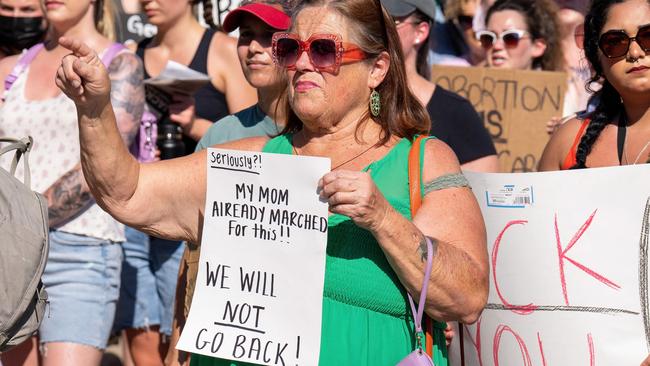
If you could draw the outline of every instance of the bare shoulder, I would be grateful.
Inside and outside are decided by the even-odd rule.
[[[577,135],[581,127],[585,120],[581,118],[573,118],[560,126],[551,137],[551,140],[556,139],[573,141]]]
[[[545,148],[539,163],[538,170],[542,171],[559,170],[561,167],[565,158],[570,151],[575,140],[577,138],[584,120],[579,118],[573,118],[560,126],[551,137]]]
[[[430,181],[438,177],[449,174],[460,173],[460,166],[457,158],[455,154],[449,146],[441,140],[434,138],[428,139],[424,147],[424,160],[422,163],[424,164],[423,179],[425,181]]]
[[[0,60],[0,81],[4,81],[11,71],[14,68],[18,61],[21,55],[19,53],[18,55],[14,55],[5,57],[1,59]]]
[[[219,71],[227,75],[226,70],[232,70],[231,68],[239,69],[240,67],[239,60],[237,54],[237,40],[221,31],[219,31],[212,37],[209,49],[209,56],[210,62],[214,67],[209,67],[209,70]]]
[[[251,137],[212,146],[212,147],[216,148],[231,149],[235,150],[252,151],[261,151],[270,138],[266,136],[259,136],[257,137]]]
[[[4,81],[11,72],[17,63],[21,55],[13,55],[9,56],[0,59],[0,97],[4,96],[5,90]],[[0,107],[3,103],[0,99]]]
[[[230,58],[234,54],[236,57],[237,45],[237,39],[234,38],[221,31],[217,31],[212,38],[210,44],[209,50],[212,55],[218,57],[226,57]]]

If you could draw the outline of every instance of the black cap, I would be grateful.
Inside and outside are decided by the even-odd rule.
[[[381,0],[381,3],[393,17],[404,17],[409,15],[417,9],[418,10],[427,16],[432,20],[434,20],[436,11],[435,4],[435,0]]]

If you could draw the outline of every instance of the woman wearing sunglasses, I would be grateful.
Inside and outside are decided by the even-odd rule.
[[[594,71],[594,75],[589,82],[602,81],[602,88],[594,95],[598,103],[592,113],[572,120],[561,126],[548,143],[540,161],[540,170],[553,170],[633,164],[647,162],[650,151],[650,56],[650,6],[647,0],[630,0],[621,2],[616,0],[596,0],[586,17],[584,27],[584,49],[586,57]]]
[[[539,170],[547,171],[625,165],[649,162],[650,148],[650,4],[647,0],[595,0],[585,18],[583,38],[584,53],[594,73],[589,83],[602,82],[602,88],[596,92],[592,100],[597,101],[594,112],[570,120],[559,128],[547,145],[540,161]],[[642,362],[641,366],[650,366],[650,356]]]
[[[526,70],[538,69],[543,70],[563,70],[563,59],[561,51],[559,28],[555,16],[557,7],[548,0],[497,0],[488,10],[486,16],[486,29],[476,32],[476,37],[486,51],[487,55],[486,60],[488,66],[500,68]]]
[[[458,51],[459,56],[466,60],[469,66],[483,66],[485,63],[485,51],[475,37],[475,32],[473,28],[474,19],[481,5],[479,0],[447,0],[445,3],[444,13],[448,26],[445,28],[451,35],[452,42]]]
[[[382,4],[394,19],[404,56],[406,75],[410,89],[426,109],[432,122],[429,134],[440,139],[450,146],[457,156],[463,170],[490,172],[498,172],[498,161],[493,143],[478,114],[469,101],[454,93],[446,90],[429,81],[431,76],[430,66],[427,61],[429,38],[435,10],[434,2],[414,0],[381,0]]]
[[[468,323],[476,321],[487,300],[488,270],[485,227],[477,203],[460,171],[455,155],[445,144],[435,139],[424,140],[422,159],[423,203],[413,221],[409,220],[407,158],[415,135],[428,131],[430,121],[425,110],[408,88],[398,36],[393,21],[376,0],[299,1],[289,33],[276,33],[273,38],[273,54],[276,64],[287,69],[290,112],[282,134],[271,139],[265,137],[240,140],[218,146],[225,148],[328,157],[332,162],[332,171],[324,175],[319,184],[320,196],[329,202],[328,243],[323,301],[320,365],[390,365],[398,362],[414,349],[416,341],[406,293],[419,295],[425,272],[423,254],[434,254],[425,305],[426,312],[437,321],[458,320]],[[186,157],[142,165],[130,156],[119,140],[110,104],[106,100],[108,89],[105,72],[97,63],[97,56],[78,41],[62,40],[74,53],[64,59],[58,84],[76,101],[80,117],[80,136],[88,182],[98,202],[125,223],[162,236],[198,242],[206,189],[206,153],[202,151]],[[443,325],[436,328],[433,352],[436,365],[447,365]],[[221,365],[237,363],[193,355],[192,365]],[[419,249],[426,242],[425,235],[436,239],[434,252]]]

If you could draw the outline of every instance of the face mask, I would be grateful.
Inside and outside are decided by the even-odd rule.
[[[32,46],[42,40],[45,30],[43,27],[43,17],[12,17],[0,16],[0,50],[8,54],[16,54],[23,50]]]

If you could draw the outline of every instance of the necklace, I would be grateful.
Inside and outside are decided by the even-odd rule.
[[[367,152],[374,147],[374,145],[370,145],[369,147],[345,161],[344,162],[337,165],[331,169],[333,171],[342,166],[348,163],[349,163],[365,154]],[[292,144],[292,147],[295,154],[300,156],[301,155],[298,151],[296,147]]]
[[[650,140],[648,140],[643,147],[639,152],[636,157],[632,164],[633,165],[637,164],[637,163],[642,155],[650,145]],[[627,147],[628,139],[624,137],[623,150],[626,162],[629,163],[630,161],[627,154]],[[625,126],[624,129],[627,130],[627,126]],[[650,162],[650,155],[648,159]],[[626,134],[623,135],[626,136]]]
[[[641,156],[646,150],[650,145],[650,141],[649,139],[637,155],[633,163],[631,164],[633,165],[637,164]],[[625,151],[625,157],[627,162],[629,163],[629,160],[627,155],[627,151]],[[649,159],[650,161],[650,156]]]

